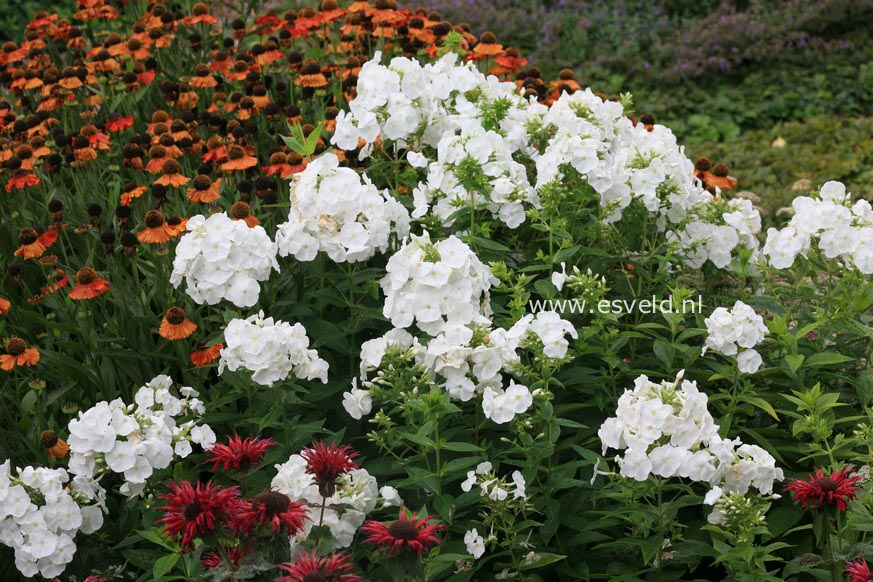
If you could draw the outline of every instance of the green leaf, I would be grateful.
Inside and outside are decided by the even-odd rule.
[[[155,580],[161,579],[166,574],[171,571],[179,559],[180,555],[181,554],[175,553],[163,556],[154,563],[153,574]]]
[[[798,354],[796,355],[785,355],[785,361],[788,365],[792,373],[795,373],[800,367],[803,363],[805,358],[803,355]]]
[[[565,559],[568,556],[552,553],[538,553],[539,559],[535,563],[521,565],[519,569],[526,571],[544,567],[555,563]]]
[[[803,364],[803,367],[812,367],[839,364],[854,360],[854,358],[831,352],[816,353],[807,358]]]
[[[778,422],[780,420],[776,412],[771,404],[762,398],[748,395],[740,395],[738,400],[752,405],[764,411]]]

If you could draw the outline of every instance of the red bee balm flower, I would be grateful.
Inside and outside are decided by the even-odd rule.
[[[857,561],[846,565],[845,572],[849,577],[849,582],[868,582],[873,579],[873,576],[866,561],[862,558]]]
[[[276,442],[270,439],[253,438],[249,437],[244,439],[237,435],[228,438],[228,445],[217,443],[209,451],[212,456],[207,462],[213,463],[212,472],[220,466],[226,471],[231,469],[240,471],[244,471],[258,467],[262,462],[263,456],[266,450]]]
[[[276,532],[282,532],[288,536],[292,536],[302,529],[304,520],[307,516],[307,510],[305,504],[298,502],[292,502],[288,496],[276,491],[266,490],[253,498],[250,503],[244,502],[236,516],[235,527],[248,535],[257,526],[265,526]]]
[[[239,493],[236,486],[225,489],[210,483],[204,484],[198,482],[193,486],[189,481],[183,481],[177,484],[169,483],[170,493],[160,496],[169,504],[157,508],[164,511],[164,516],[157,521],[164,524],[163,532],[169,536],[181,535],[181,546],[186,549],[192,548],[194,539],[198,536],[212,531],[221,523],[227,523],[235,512],[239,505]]]
[[[410,515],[405,507],[401,510],[399,519],[389,525],[369,519],[362,527],[362,531],[366,532],[370,536],[363,542],[376,544],[379,548],[387,550],[393,557],[410,549],[418,554],[430,546],[441,542],[433,535],[438,531],[443,529],[443,525],[427,525],[432,516],[427,516],[418,521]]]
[[[288,575],[276,578],[274,582],[307,582],[314,581],[337,582],[361,582],[361,577],[354,573],[354,567],[348,560],[348,554],[334,554],[318,558],[314,551],[310,553],[302,553],[294,563],[279,564],[278,568],[288,573]]]
[[[331,497],[335,491],[335,481],[341,475],[359,467],[351,460],[358,455],[350,446],[332,444],[328,445],[323,442],[315,442],[311,449],[303,449],[300,454],[307,462],[307,472],[313,475],[319,486],[319,492],[324,497]]]
[[[783,491],[792,491],[794,502],[800,502],[804,508],[818,509],[824,506],[835,506],[841,511],[845,511],[847,507],[847,502],[857,497],[856,484],[861,480],[861,476],[848,476],[851,472],[851,467],[845,467],[826,476],[823,469],[815,469],[814,474],[809,474],[809,481],[795,479],[785,487]]]

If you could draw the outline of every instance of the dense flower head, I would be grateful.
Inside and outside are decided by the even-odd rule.
[[[340,474],[334,481],[331,495],[327,497],[323,494],[328,493],[317,480],[315,475],[309,472],[309,462],[300,454],[293,454],[285,463],[276,465],[277,473],[271,483],[272,489],[288,495],[292,500],[304,502],[318,511],[318,522],[330,530],[330,539],[321,540],[330,549],[349,547],[353,542],[357,531],[365,521],[367,514],[374,510],[381,494],[387,506],[399,500],[396,490],[386,487],[380,491],[376,480],[364,468],[356,468]],[[307,519],[304,523],[304,532],[308,535],[316,522]]]
[[[286,494],[272,490],[267,490],[260,493],[250,500],[245,500],[240,503],[234,518],[234,527],[247,534],[251,533],[255,527],[264,527],[272,531],[289,537],[295,535],[302,529],[304,520],[307,519],[308,511],[304,503],[292,502]]]
[[[398,520],[388,524],[372,520],[368,520],[362,527],[362,531],[369,535],[363,542],[374,544],[380,549],[387,551],[392,556],[412,552],[419,554],[430,547],[442,543],[434,534],[443,529],[443,525],[429,525],[429,521],[434,518],[428,516],[418,519],[403,506]]]
[[[327,382],[328,363],[319,357],[317,351],[309,348],[309,339],[303,326],[299,323],[292,325],[286,322],[265,318],[262,311],[246,319],[232,319],[225,330],[225,346],[222,350],[218,370],[221,375],[225,369],[233,371],[243,368],[252,372],[252,380],[263,385],[270,385],[277,381],[284,380],[292,371],[297,378],[311,380],[318,378],[323,382]]]
[[[205,462],[212,463],[212,471],[216,471],[220,467],[226,471],[230,470],[243,472],[254,469],[260,466],[267,448],[275,444],[274,440],[254,437],[248,437],[244,439],[237,434],[228,438],[228,444],[215,443],[209,452],[211,457]]]
[[[98,530],[103,524],[103,517],[105,510],[105,491],[95,481],[81,476],[71,477],[65,469],[51,469],[38,467],[14,468],[8,459],[0,467],[0,543],[13,549],[16,567],[24,576],[31,577],[39,574],[47,579],[60,575],[72,560],[77,549],[74,539],[79,531],[88,535]]]
[[[217,213],[206,218],[201,215],[191,217],[187,223],[188,233],[178,242],[170,282],[177,288],[184,278],[186,285],[186,292],[196,303],[213,305],[225,299],[239,307],[252,307],[257,303],[260,290],[259,282],[268,280],[273,270],[280,270],[276,259],[277,247],[261,226],[250,227],[243,221],[234,221],[224,213]]]
[[[490,312],[488,289],[498,282],[487,265],[481,262],[472,250],[454,235],[433,244],[426,231],[422,236],[415,236],[390,258],[386,267],[387,274],[380,282],[386,297],[383,312],[396,327],[407,328],[415,322],[422,331],[435,335],[449,323],[487,323]]]
[[[378,190],[366,174],[361,175],[352,169],[340,166],[336,155],[330,151],[310,162],[304,171],[295,175],[291,190],[291,206],[287,221],[280,225],[276,236],[280,255],[285,256],[290,254],[300,261],[312,261],[321,250],[334,262],[356,262],[369,259],[377,252],[387,251],[392,233],[402,240],[409,233],[409,215],[401,203],[385,191]]]
[[[175,457],[187,457],[192,451],[192,442],[208,450],[215,442],[215,434],[208,425],[198,424],[196,419],[206,411],[196,391],[189,387],[180,387],[181,399],[171,392],[172,380],[164,375],[156,377],[137,390],[134,404],[125,404],[120,397],[110,402],[101,401],[69,422],[70,471],[81,476],[98,478],[107,472],[123,474],[125,482],[119,491],[130,496],[138,495],[144,490],[147,480],[155,470],[168,467]]]
[[[866,560],[861,558],[856,561],[848,563],[845,568],[845,572],[849,577],[849,582],[869,582],[873,579],[873,575]]]
[[[772,492],[774,481],[783,479],[783,471],[775,466],[775,459],[761,447],[742,443],[740,439],[725,439],[719,436],[718,427],[707,408],[708,397],[697,388],[696,382],[684,380],[682,370],[674,381],[651,382],[644,374],[637,378],[633,390],[626,390],[619,399],[615,417],[608,418],[600,427],[598,434],[603,446],[603,455],[609,448],[624,450],[624,454],[616,457],[622,476],[644,482],[652,474],[665,478],[682,477],[720,487],[726,492],[746,494],[752,485],[765,495]]]
[[[320,557],[314,551],[301,553],[293,563],[278,564],[278,568],[287,574],[274,579],[277,582],[361,582],[362,578],[357,574],[348,554],[338,553]]]
[[[339,445],[335,443],[327,444],[322,441],[314,442],[311,448],[302,449],[301,456],[307,461],[307,472],[311,474],[322,491],[324,497],[329,497],[333,495],[336,480],[339,476],[359,467],[352,459],[358,456],[358,452],[353,450],[349,445]]]
[[[165,514],[156,522],[164,525],[163,532],[168,537],[180,536],[180,543],[183,549],[191,549],[196,538],[213,531],[221,525],[229,525],[239,506],[239,491],[237,487],[224,488],[208,483],[182,481],[168,484],[170,492],[160,496],[167,504],[156,508]]]
[[[822,186],[820,192],[811,197],[796,197],[792,203],[794,214],[788,224],[780,230],[771,227],[767,233],[767,240],[762,250],[770,265],[778,269],[787,269],[793,265],[798,256],[806,257],[815,244],[824,257],[832,260],[837,259],[848,268],[854,268],[866,275],[873,274],[873,247],[868,243],[873,237],[873,209],[867,200],[859,199],[854,204],[844,184],[831,180]]]
[[[840,511],[846,511],[849,502],[857,497],[858,483],[863,478],[859,475],[853,475],[851,466],[846,466],[828,473],[822,468],[816,468],[807,481],[794,478],[783,490],[792,492],[794,501],[800,503],[804,508],[815,509],[834,507]]]
[[[738,300],[730,310],[723,307],[716,308],[711,315],[704,320],[708,334],[703,350],[704,354],[709,348],[728,356],[736,356],[740,371],[746,373],[755,373],[762,363],[760,355],[753,348],[764,340],[768,330],[761,316],[756,313],[750,306]]]

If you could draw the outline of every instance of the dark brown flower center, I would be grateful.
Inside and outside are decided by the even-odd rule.
[[[139,50],[144,46],[141,40],[134,38],[129,40],[127,44],[127,48],[131,51],[137,51]]]
[[[18,356],[24,353],[26,349],[26,344],[23,339],[15,337],[11,338],[6,342],[5,347],[7,353],[12,356]]]
[[[416,539],[418,534],[418,530],[414,523],[408,520],[397,520],[388,527],[388,534],[393,538],[408,541]]]
[[[28,245],[34,243],[38,239],[38,234],[35,229],[31,228],[25,228],[20,231],[18,236],[18,240],[21,245]]]
[[[166,318],[168,322],[172,325],[178,325],[184,322],[186,318],[185,312],[182,308],[176,307],[171,307],[166,313]]]
[[[76,277],[77,284],[82,285],[90,285],[97,279],[97,273],[93,268],[87,267],[81,269],[77,272]]]
[[[723,163],[716,163],[712,168],[712,173],[719,177],[726,177],[729,173],[729,169],[727,165]]]
[[[16,149],[15,153],[16,157],[17,157],[23,160],[31,158],[33,155],[33,150],[29,145],[23,144]]]
[[[168,175],[179,174],[181,171],[181,166],[176,160],[172,159],[168,159],[163,163],[162,168],[162,174]]]
[[[286,161],[286,157],[284,153],[280,152],[274,152],[270,157],[270,165],[275,165],[284,164]]]
[[[302,582],[329,582],[330,579],[326,573],[320,569],[318,570],[312,571],[303,576]]]
[[[195,500],[186,506],[184,512],[184,516],[187,521],[192,521],[196,519],[202,512],[200,505]]]
[[[209,8],[207,4],[199,2],[192,7],[192,13],[196,16],[201,16],[209,14]]]
[[[153,113],[151,118],[153,123],[164,123],[169,121],[169,116],[166,112],[162,110],[158,110]]]
[[[209,76],[211,72],[207,65],[203,64],[198,64],[195,68],[195,76],[201,77],[205,77]]]
[[[165,223],[165,217],[161,212],[152,210],[148,212],[145,217],[145,223],[148,228],[158,228]]]
[[[814,485],[820,488],[823,492],[828,493],[838,490],[839,484],[835,480],[830,477],[821,477],[813,482]]]
[[[704,157],[700,157],[695,163],[695,169],[699,171],[708,171],[712,166],[711,162],[708,158]]]
[[[274,491],[264,491],[253,498],[253,507],[263,506],[265,510],[265,514],[268,519],[287,511],[290,505],[290,501],[289,497],[281,493]]]
[[[196,190],[201,191],[205,191],[209,189],[211,185],[211,181],[210,177],[202,174],[199,174],[193,181],[193,185]]]
[[[237,145],[233,145],[228,148],[227,155],[230,160],[237,160],[242,159],[245,155],[245,150],[241,146]]]
[[[54,447],[58,441],[58,437],[57,433],[53,430],[43,430],[40,436],[40,442],[43,448],[48,449]]]
[[[250,205],[242,201],[238,201],[232,205],[231,210],[231,215],[234,219],[243,220],[247,218],[251,215],[251,209]]]

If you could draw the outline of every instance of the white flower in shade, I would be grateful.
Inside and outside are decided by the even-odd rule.
[[[389,486],[384,486],[379,489],[379,495],[383,498],[383,507],[389,507],[394,506],[401,507],[403,504],[402,498],[396,488]]]
[[[485,553],[485,545],[484,538],[478,534],[477,529],[470,530],[465,533],[464,540],[466,547],[468,553],[473,556],[474,559],[478,559]]]
[[[309,348],[309,339],[303,326],[299,323],[292,325],[286,322],[265,318],[262,311],[246,319],[235,319],[230,321],[224,333],[225,345],[221,352],[218,370],[221,375],[226,368],[232,371],[242,368],[253,372],[252,380],[258,384],[270,385],[277,381],[284,380],[292,371],[297,378],[310,380],[317,379],[327,383],[328,364],[318,356],[316,350]]]
[[[334,153],[325,153],[310,163],[304,171],[295,175],[291,187],[291,206],[287,221],[279,226],[276,238],[280,255],[292,255],[300,261],[312,261],[320,250],[335,262],[357,262],[369,259],[378,252],[386,252],[392,233],[399,239],[405,238],[409,231],[409,215],[403,205],[385,191],[379,191],[365,174],[361,175],[351,168],[339,167],[339,160]]]
[[[260,287],[258,282],[268,280],[273,270],[280,270],[276,261],[277,247],[261,226],[251,228],[242,220],[234,221],[224,213],[216,213],[206,218],[201,215],[191,217],[187,224],[188,231],[178,242],[170,282],[177,288],[184,278],[186,282],[186,292],[196,303],[213,305],[225,298],[238,307],[251,307],[257,303]]]
[[[749,349],[738,354],[737,359],[738,368],[740,372],[748,374],[753,374],[759,369],[763,362],[759,353],[753,349]]]
[[[198,425],[196,419],[204,413],[203,403],[197,398],[197,391],[189,387],[181,387],[181,399],[171,392],[173,381],[167,376],[161,374],[138,389],[134,397],[134,404],[127,406],[120,398],[107,403],[103,401],[83,412],[68,424],[70,452],[69,470],[78,476],[74,483],[81,487],[88,482],[79,479],[98,479],[109,472],[123,475],[125,482],[121,488],[122,493],[133,495],[141,493],[154,471],[168,467],[176,456],[184,457],[192,453],[191,442],[197,443],[207,450],[214,444],[215,435],[207,425]],[[181,423],[177,422],[184,417],[188,419]]]
[[[444,329],[448,323],[461,324],[480,323],[487,324],[490,313],[488,289],[498,282],[487,265],[483,264],[468,246],[454,236],[432,244],[427,231],[422,236],[415,236],[390,258],[386,266],[387,273],[380,283],[385,294],[384,314],[396,327],[405,328],[415,323],[423,331],[434,336]]]
[[[353,386],[351,392],[343,392],[343,406],[349,415],[354,419],[359,420],[364,416],[370,414],[372,407],[372,398],[367,390],[357,388],[357,378],[352,379]]]
[[[783,471],[775,466],[775,458],[758,446],[742,444],[741,439],[725,440],[718,435],[718,427],[707,410],[707,397],[697,389],[696,383],[683,380],[683,370],[673,382],[663,381],[658,385],[642,375],[635,381],[634,390],[626,390],[619,399],[616,416],[605,420],[598,433],[603,443],[604,453],[611,447],[624,452],[616,458],[622,476],[644,481],[652,474],[665,478],[682,477],[720,487],[727,492],[745,494],[752,486],[766,496],[772,492],[774,482],[783,479]],[[670,409],[664,417],[664,405]]]
[[[761,316],[756,313],[752,308],[741,301],[737,301],[731,310],[721,307],[717,308],[710,316],[704,320],[708,334],[704,348],[703,353],[710,349],[728,356],[736,356],[740,371],[744,373],[755,373],[762,364],[761,356],[757,351],[752,349],[764,339],[768,330]]]

